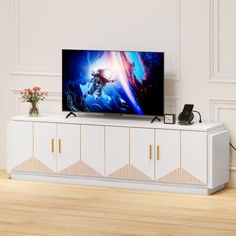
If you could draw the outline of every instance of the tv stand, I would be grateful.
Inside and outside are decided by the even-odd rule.
[[[152,124],[155,120],[161,121],[159,117],[157,116],[154,116],[154,117],[151,121]]]
[[[222,123],[195,123],[190,126],[182,126],[177,124],[169,125],[159,122],[154,125],[144,119],[98,119],[94,117],[86,117],[81,114],[80,119],[65,119],[65,115],[56,115],[51,114],[38,117],[21,116],[13,117],[8,125],[8,155],[7,162],[8,172],[11,172],[12,179],[30,180],[102,186],[111,187],[144,189],[149,190],[209,194],[224,188],[225,183],[229,182],[229,134]]]
[[[69,112],[65,118],[66,119],[70,117],[72,114],[75,118],[76,116],[77,115],[73,112]]]

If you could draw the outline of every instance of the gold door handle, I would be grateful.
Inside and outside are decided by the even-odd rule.
[[[152,160],[152,145],[150,145],[149,148],[149,159]]]
[[[161,159],[160,158],[160,147],[161,146],[157,145],[157,160]]]
[[[58,142],[58,152],[61,153],[61,139],[59,139]]]
[[[51,142],[51,152],[54,153],[54,139],[52,137]]]

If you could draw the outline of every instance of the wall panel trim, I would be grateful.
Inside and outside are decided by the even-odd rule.
[[[210,115],[209,113],[210,121],[215,122],[219,122],[219,111],[224,109],[235,110],[236,110],[236,99],[220,98],[213,98],[209,99],[209,107]]]
[[[32,65],[22,64],[20,61],[20,27],[21,29],[20,20],[20,5],[22,0],[10,0],[10,73],[13,75],[35,76],[50,77],[61,77],[61,72],[55,71],[44,71],[40,70],[40,66],[42,69],[42,65],[35,65],[33,68]],[[174,45],[171,46],[176,49],[176,55],[173,55],[174,58],[172,59],[177,65],[177,70],[174,75],[167,75],[166,78],[168,80],[175,80],[175,81],[180,79],[180,67],[181,69],[180,62],[181,59],[180,54],[180,37],[181,19],[180,15],[181,7],[181,0],[176,0],[176,17],[177,15],[176,24],[176,39]]]
[[[219,30],[220,13],[219,15],[220,0],[210,0],[210,75],[209,82],[228,83],[236,83],[236,69],[235,72],[220,71],[219,60],[220,55],[219,54],[219,34],[220,34]]]

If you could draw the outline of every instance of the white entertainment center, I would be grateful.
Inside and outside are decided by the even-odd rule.
[[[125,118],[120,119],[102,116],[92,117],[83,115],[67,119],[62,115],[45,114],[39,117],[19,116],[13,117],[8,125],[8,169],[13,179],[36,180],[52,182],[73,183],[102,186],[133,188],[162,191],[183,192],[202,194],[210,194],[223,188],[229,181],[229,134],[222,123],[196,123],[186,126],[166,124],[159,122],[151,124],[149,119]]]

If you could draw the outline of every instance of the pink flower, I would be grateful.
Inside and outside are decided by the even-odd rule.
[[[27,88],[20,91],[21,97],[23,102],[39,103],[37,102],[42,101],[44,101],[45,100],[48,93],[49,92],[43,91],[39,91],[42,89],[39,87],[35,86],[31,89],[32,88]]]
[[[38,91],[42,88],[35,86],[31,89],[34,91]]]
[[[29,88],[28,88],[24,90],[26,91],[24,92],[31,93],[32,93],[32,90]]]

